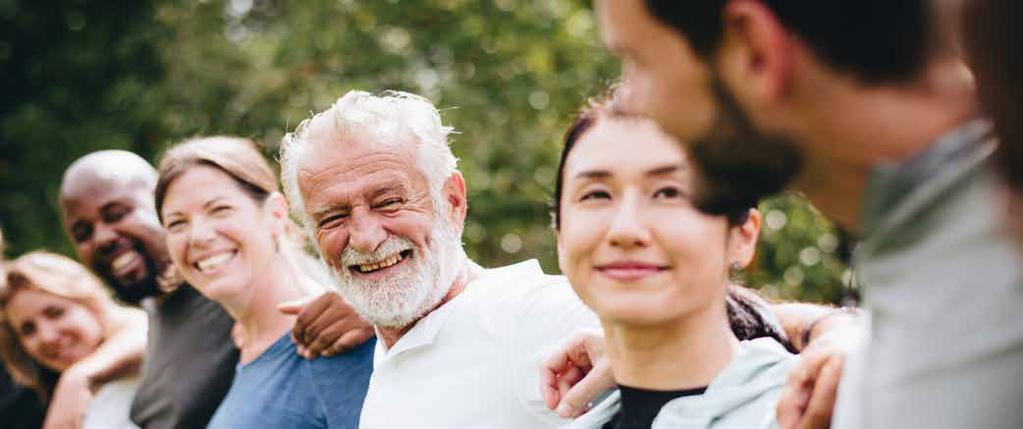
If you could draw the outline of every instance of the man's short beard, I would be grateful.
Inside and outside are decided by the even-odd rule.
[[[346,248],[338,263],[332,264],[330,270],[336,280],[341,293],[362,316],[378,327],[391,328],[404,328],[414,323],[436,307],[447,294],[458,275],[465,257],[459,238],[451,224],[444,219],[438,219],[431,230],[428,247],[424,249],[417,248],[411,241],[404,237],[390,236],[372,255],[362,254],[350,247]],[[347,260],[381,260],[395,253],[399,249],[412,248],[411,261],[404,262],[391,277],[378,281],[369,281],[355,277],[349,270]]]
[[[756,206],[761,198],[780,192],[786,187],[800,169],[802,155],[790,140],[782,136],[766,134],[757,129],[733,96],[718,79],[714,78],[711,86],[719,109],[714,126],[708,135],[693,139],[688,142],[690,156],[699,170],[695,205],[703,212],[714,215],[724,215]]]
[[[146,275],[141,279],[125,284],[118,279],[109,271],[109,266],[94,266],[93,268],[96,273],[113,291],[115,297],[120,301],[126,304],[136,306],[144,299],[153,296],[157,296],[163,293],[160,287],[158,279],[162,269],[150,254],[146,251],[145,246],[139,243],[134,243],[136,252],[140,255],[146,268]]]

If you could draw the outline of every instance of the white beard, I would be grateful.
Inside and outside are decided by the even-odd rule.
[[[390,236],[371,254],[362,253],[349,246],[343,251],[338,264],[330,264],[330,270],[336,280],[341,293],[359,314],[378,327],[391,328],[404,328],[417,321],[437,306],[451,288],[466,259],[461,243],[454,230],[445,219],[438,219],[431,230],[429,243],[426,249],[417,248],[413,242],[404,237]],[[413,250],[409,261],[402,261],[389,278],[372,281],[360,278],[349,270],[349,266],[364,262],[377,261],[409,249]]]

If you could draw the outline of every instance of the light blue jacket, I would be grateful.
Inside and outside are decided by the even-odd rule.
[[[775,408],[780,391],[796,358],[770,337],[741,342],[739,351],[731,364],[714,379],[704,394],[677,398],[667,403],[658,414],[652,425],[653,429],[703,428],[724,429],[777,428]],[[571,429],[600,428],[620,410],[620,393],[616,391],[595,408],[566,427]]]

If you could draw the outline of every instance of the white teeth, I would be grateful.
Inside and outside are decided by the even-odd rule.
[[[111,266],[112,270],[116,272],[120,271],[129,265],[133,263],[138,256],[137,252],[131,251],[124,253],[117,257],[111,262]]]
[[[234,254],[233,252],[224,252],[226,253],[221,253],[208,257],[197,262],[196,264],[200,271],[205,272],[214,269],[218,267],[232,258]]]
[[[368,264],[361,264],[357,266],[358,270],[363,273],[374,271],[392,266],[396,264],[404,258],[398,253],[382,261],[376,263]]]

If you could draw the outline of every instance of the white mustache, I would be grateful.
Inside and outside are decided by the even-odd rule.
[[[364,253],[355,249],[351,246],[347,246],[339,257],[340,267],[349,267],[353,265],[358,265],[376,263],[401,252],[408,250],[414,249],[415,245],[412,241],[406,238],[397,236],[390,236],[383,242],[372,253]]]

